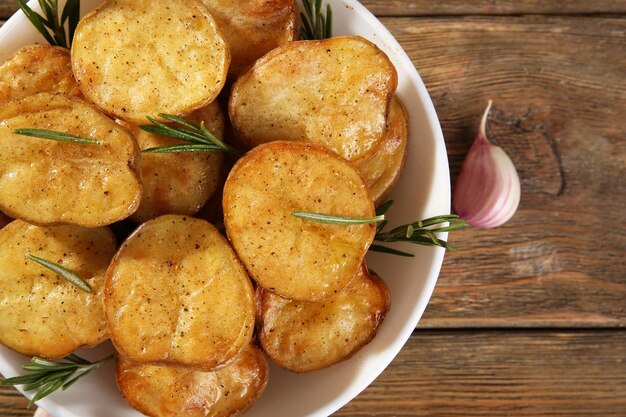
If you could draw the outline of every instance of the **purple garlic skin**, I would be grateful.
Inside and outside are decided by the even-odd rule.
[[[491,99],[482,119],[479,132],[462,166],[461,172],[456,182],[453,198],[453,205],[457,214],[472,226],[483,228],[494,228],[506,223],[515,213],[519,205],[521,193],[520,181],[514,165],[510,158],[502,148],[489,142],[486,136],[486,122],[492,103]]]

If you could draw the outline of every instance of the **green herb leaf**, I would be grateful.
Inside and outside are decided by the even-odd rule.
[[[56,273],[62,277],[76,286],[87,292],[91,292],[91,288],[82,278],[72,271],[60,265],[42,258],[36,256],[31,254],[27,254],[26,257],[31,260],[43,266]],[[44,366],[43,364],[38,366]]]
[[[306,220],[319,223],[343,225],[360,225],[381,222],[385,220],[384,215],[373,217],[355,217],[335,215],[331,215],[311,212],[299,211],[294,211],[290,215]]]
[[[454,251],[456,249],[446,241],[439,238],[438,233],[460,230],[469,227],[467,223],[456,215],[442,215],[432,217],[427,219],[396,227],[390,231],[386,232],[379,230],[375,236],[375,240],[381,242],[406,242],[421,245],[443,247]]]
[[[370,250],[372,251],[384,253],[391,254],[404,257],[414,257],[415,255],[384,246],[372,244],[369,249]]]
[[[388,200],[380,205],[376,210],[376,214],[378,215],[382,215],[387,213],[387,212],[393,204],[395,202],[392,200]]]
[[[457,250],[446,241],[439,238],[438,233],[460,230],[469,227],[467,223],[456,215],[441,215],[399,226],[387,232],[382,232],[386,224],[385,215],[393,203],[392,199],[382,204],[376,211],[377,216],[370,218],[349,217],[316,213],[295,211],[291,213],[293,216],[314,222],[349,225],[379,222],[374,240],[381,242],[406,242],[421,245],[442,247],[453,251]],[[371,245],[370,250],[408,257],[412,257],[412,254],[380,245]]]
[[[55,40],[50,34],[46,28],[47,22],[44,18],[35,12],[22,0],[17,0],[19,6],[25,15],[37,30],[42,34],[49,44],[54,46],[58,46]]]
[[[75,135],[63,132],[41,129],[21,128],[13,130],[13,133],[20,135],[44,139],[66,142],[93,145],[99,145],[103,143],[97,139]]]
[[[61,17],[59,19],[59,7],[58,0],[38,0],[43,16],[35,12],[28,6],[24,0],[17,0],[18,5],[32,24],[44,37],[50,45],[65,47],[70,48],[71,44],[80,15],[80,0],[68,0],[63,9]],[[65,28],[66,21],[68,25],[69,43]]]
[[[61,22],[61,26],[64,26],[66,21],[68,21],[69,47],[71,47],[73,40],[76,28],[79,22],[80,18],[80,0],[67,0],[62,13]]]
[[[142,151],[142,153],[168,153],[191,152],[213,152],[221,150],[215,147],[210,145],[200,144],[180,144],[176,145],[172,145],[149,148]]]
[[[326,16],[322,11],[322,0],[315,0],[315,4],[309,0],[302,0],[303,7],[305,12],[301,14],[301,18],[302,26],[300,36],[300,40],[320,40],[330,38],[332,37],[332,10],[330,5],[328,4],[326,8]]]
[[[204,121],[198,125],[194,124],[178,116],[167,114],[159,114],[159,117],[181,125],[184,127],[171,126],[150,117],[146,118],[153,124],[139,126],[143,130],[152,133],[177,139],[189,143],[185,144],[171,145],[151,148],[141,151],[144,153],[161,153],[184,152],[226,152],[240,158],[241,153],[234,148],[226,144],[210,132],[205,126]]]
[[[32,374],[13,377],[0,381],[0,385],[25,385],[24,391],[38,390],[28,405],[29,408],[37,401],[60,389],[65,390],[79,378],[87,374],[100,366],[107,361],[113,358],[113,355],[92,363],[73,354],[68,356],[61,361],[57,362],[45,360],[34,356],[29,364],[23,365],[23,369]]]

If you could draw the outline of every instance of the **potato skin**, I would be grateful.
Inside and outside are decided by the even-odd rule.
[[[104,111],[120,119],[137,124],[145,123],[146,116],[156,117],[160,112],[183,116],[207,105],[215,99],[224,86],[230,61],[230,52],[214,20],[200,0],[172,0],[164,1],[136,0],[106,0],[100,6],[83,18],[77,26],[72,49],[72,68],[83,94]]]
[[[230,77],[236,77],[244,70],[269,51],[288,42],[296,40],[299,34],[298,15],[298,10],[294,0],[249,0],[245,1],[227,0],[201,0],[215,19],[229,46],[231,54],[231,62],[228,73]]]
[[[98,344],[108,338],[108,333],[102,307],[105,271],[116,250],[115,238],[109,228],[90,229],[74,226],[38,227],[16,219],[0,230],[0,318],[0,343],[23,355],[36,356],[53,359],[63,357],[79,348]],[[58,263],[75,272],[89,284],[92,292],[86,292],[44,267],[26,258],[27,253]]]
[[[243,267],[226,241],[214,227],[206,221],[184,216],[168,215],[143,223],[122,245],[108,268],[104,301],[105,313],[113,344],[121,355],[140,363],[186,367],[202,370],[211,370],[228,362],[251,340],[254,326],[254,297],[252,285]]]
[[[47,92],[54,93],[60,93],[71,96],[81,96],[80,90],[72,72],[69,49],[46,45],[29,45],[18,50],[0,65],[0,107],[13,100],[21,99],[30,95]]]
[[[42,93],[12,102],[0,108],[0,209],[10,216],[40,225],[73,224],[88,227],[97,227],[111,224],[127,217],[138,208],[142,192],[137,163],[140,156],[138,147],[131,134],[82,100],[48,93]],[[101,145],[85,145],[21,136],[12,132],[17,128],[35,128],[53,130],[95,138],[101,141]]]
[[[342,291],[332,298],[319,302],[308,302],[287,300],[260,288],[257,289],[257,297],[258,337],[262,347],[274,362],[285,369],[298,373],[319,370],[346,359],[372,340],[390,306],[389,292],[384,282],[374,272],[368,272],[367,267],[363,266],[358,275]]]
[[[252,67],[242,74],[233,86],[229,102],[229,114],[237,137],[250,148],[276,139],[314,143],[325,147],[352,162],[369,159],[378,149],[382,143],[390,101],[397,86],[397,73],[389,58],[371,42],[356,36],[345,36],[318,41],[302,41],[292,42],[275,49],[256,61]]]
[[[143,222],[165,214],[172,214],[193,215],[215,194],[220,190],[226,175],[224,154],[220,152],[201,153],[181,152],[183,153],[143,154],[141,165],[143,188],[143,196],[138,209],[131,217],[134,221]],[[206,107],[196,111],[186,118],[191,122],[198,124],[204,120],[207,129],[219,138],[223,138],[224,132],[224,117],[218,103],[215,101]],[[132,130],[139,145],[142,150],[154,147],[172,145],[184,142],[178,140],[144,131],[133,125]]]
[[[406,160],[408,139],[409,135],[408,118],[404,106],[398,97],[394,96],[391,106],[389,115],[387,128],[383,144],[373,157],[366,161],[355,166],[363,178],[368,188],[376,206],[378,206],[384,202],[390,194],[398,181]]]
[[[292,211],[302,211],[358,217],[374,216],[374,207],[366,187],[356,170],[335,154],[318,146],[293,142],[277,141],[256,147],[239,160],[230,173],[224,188],[223,202],[225,227],[232,245],[254,280],[261,286],[286,298],[315,301],[331,297],[345,287],[359,270],[362,260],[374,237],[375,224],[351,226],[315,223],[291,216]]]
[[[236,416],[248,409],[261,395],[265,389],[269,375],[269,368],[266,358],[258,348],[251,344],[240,353],[231,364],[214,372],[203,372],[171,367],[139,365],[121,357],[116,358],[116,378],[122,394],[131,406],[150,417],[203,417],[207,416],[218,417]]]

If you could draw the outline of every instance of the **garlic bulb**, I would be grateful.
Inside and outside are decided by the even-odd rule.
[[[508,221],[516,211],[520,201],[521,189],[519,177],[512,161],[501,147],[491,144],[486,136],[486,122],[492,103],[491,99],[483,116],[479,132],[462,166],[461,172],[456,182],[453,203],[456,213],[474,227],[491,228],[499,226]]]

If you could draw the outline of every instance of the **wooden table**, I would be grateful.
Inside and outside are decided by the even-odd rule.
[[[626,0],[445,0],[368,0],[364,2],[383,21],[407,51],[428,87],[442,124],[448,148],[453,180],[476,132],[481,113],[490,97],[496,103],[489,122],[493,139],[511,155],[522,179],[521,207],[509,224],[493,230],[469,230],[454,234],[452,240],[461,251],[447,255],[437,289],[420,324],[404,349],[377,381],[335,415],[344,417],[371,416],[626,416]],[[0,388],[0,416],[32,416],[25,408],[27,401],[11,388]],[[14,0],[0,0],[0,18],[6,18],[16,9]]]

